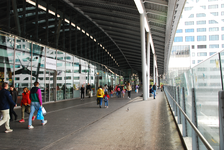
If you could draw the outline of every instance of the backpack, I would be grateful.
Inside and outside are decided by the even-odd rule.
[[[98,92],[98,96],[102,96],[103,92],[102,94],[102,90],[99,90]]]
[[[117,91],[120,91],[120,88],[118,88]]]
[[[105,94],[104,101],[107,102],[108,100],[108,98]]]

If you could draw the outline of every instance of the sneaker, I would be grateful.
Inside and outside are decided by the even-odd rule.
[[[31,125],[32,126],[28,126],[28,129],[33,129],[35,127]]]
[[[12,129],[8,129],[4,132],[6,133],[13,132],[13,130]]]
[[[37,116],[33,116],[32,119],[32,121],[34,121],[36,117]]]
[[[22,119],[18,122],[22,123],[25,122],[25,121],[26,120]]]
[[[44,120],[44,124],[43,122],[42,125],[43,127],[47,122],[47,120]]]

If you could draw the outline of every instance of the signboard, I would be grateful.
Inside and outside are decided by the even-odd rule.
[[[56,65],[57,67],[56,60],[55,59],[47,58],[46,56],[46,69],[56,70]]]

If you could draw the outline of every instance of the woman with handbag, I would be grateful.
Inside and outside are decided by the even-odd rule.
[[[26,121],[24,119],[25,113],[26,111],[29,115],[30,113],[30,106],[31,102],[30,97],[30,92],[28,88],[26,87],[24,87],[23,90],[24,92],[22,93],[21,108],[21,115],[22,119],[18,122],[22,123]],[[32,119],[33,121],[35,118],[35,116],[33,116]]]

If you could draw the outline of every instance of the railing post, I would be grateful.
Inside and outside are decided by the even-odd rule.
[[[187,137],[188,136],[187,129],[187,124],[186,119],[182,113],[182,129],[183,137]],[[186,109],[185,96],[185,90],[183,86],[182,88],[182,104],[183,102],[182,107],[184,112],[186,113]]]
[[[193,124],[197,127],[195,128],[198,128],[197,120],[196,101],[195,92],[195,88],[192,88],[192,120]],[[198,136],[197,135],[195,131],[193,129],[192,132],[192,150],[199,150]]]
[[[218,95],[219,103],[219,132],[220,138],[219,149],[222,150],[224,149],[224,91],[219,91]]]
[[[178,85],[177,90],[177,102],[179,106],[181,106],[180,103],[180,96],[179,91],[180,93],[179,87]],[[178,124],[181,124],[181,110],[180,112],[179,107],[177,112],[178,118]]]
[[[176,93],[177,88],[178,87],[174,86],[174,99],[177,103],[177,94],[176,96],[177,91]],[[177,106],[175,102],[174,101],[175,109],[174,107],[175,115],[175,116],[179,115],[177,113]]]

